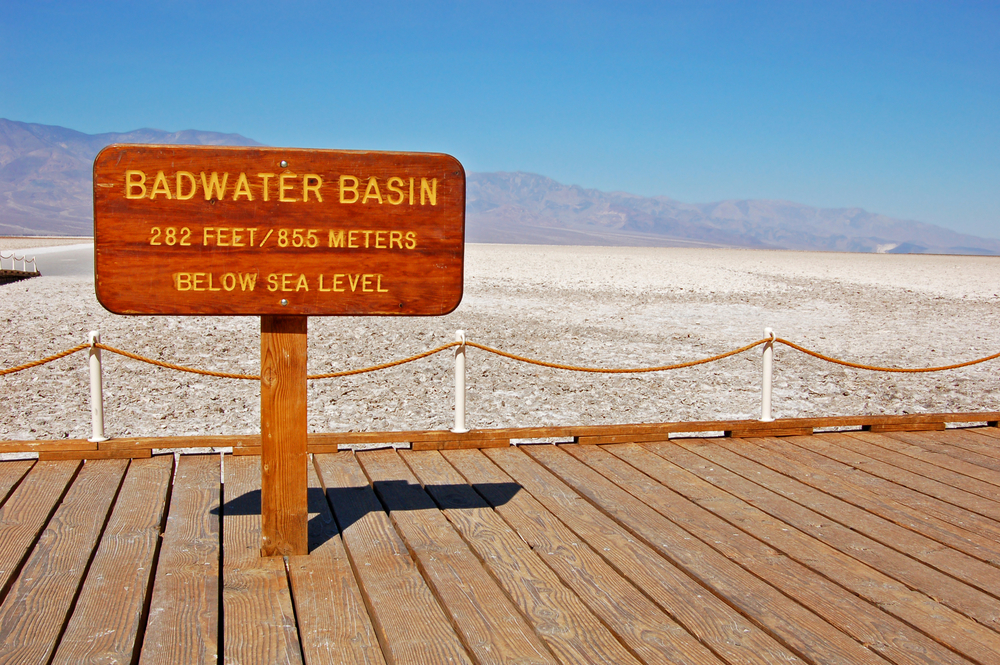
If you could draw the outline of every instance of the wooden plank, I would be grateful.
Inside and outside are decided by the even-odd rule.
[[[97,444],[83,439],[63,439],[51,441],[6,441],[0,442],[0,453],[31,452],[41,452],[77,450],[97,450]]]
[[[864,431],[869,431],[873,433],[901,432],[914,431],[944,431],[946,427],[944,422],[927,422],[925,423],[898,423],[878,424],[868,425],[864,426]]]
[[[700,642],[730,663],[765,663],[784,662],[794,658],[792,653],[767,633],[648,546],[590,504],[586,500],[526,454],[524,450],[550,448],[545,446],[495,449],[482,452],[497,464],[502,470],[536,498],[565,525],[646,594]],[[683,640],[676,648],[687,650]]]
[[[261,467],[259,457],[227,457],[225,464],[223,519],[223,645],[224,662],[234,665],[248,665],[252,663],[264,663],[282,665],[303,663],[284,562],[280,557],[260,557],[261,519],[260,492]]]
[[[382,443],[405,443],[447,441],[460,441],[473,447],[474,442],[501,439],[558,438],[570,440],[593,437],[615,437],[611,439],[586,442],[595,443],[658,440],[665,440],[670,433],[718,432],[759,428],[761,424],[758,420],[732,420],[576,426],[555,426],[472,430],[464,434],[456,434],[446,430],[421,430],[415,431],[311,433],[307,437],[309,452],[319,453],[332,452],[341,444]],[[809,418],[786,418],[773,421],[768,427],[776,429],[799,428],[857,427],[888,424],[996,422],[1000,414],[995,412],[844,416]],[[122,447],[131,448],[171,449],[197,447],[260,447],[259,434],[167,437],[132,437],[112,440],[100,444],[102,448]],[[0,441],[0,452],[38,452],[38,447],[50,447],[54,450],[78,446],[93,450],[96,445],[82,440],[56,440],[52,441]],[[981,432],[1000,432],[994,427],[983,427]]]
[[[467,654],[452,625],[425,581],[368,482],[353,453],[347,451],[315,457],[316,465],[324,485],[381,646],[387,662],[397,665],[448,662],[469,664],[473,662]]]
[[[0,600],[6,597],[9,588],[28,554],[32,549],[54,510],[80,466],[79,462],[37,462],[0,508]]]
[[[466,450],[441,453],[453,466],[543,561],[617,637],[637,657],[647,663],[719,663],[718,658],[686,632],[677,622],[570,530],[539,502],[479,451]]]
[[[720,490],[723,480],[731,474],[675,444],[655,444],[642,446],[664,458],[667,464],[656,466],[658,476],[666,478],[669,474],[669,486],[689,499],[784,553],[954,650],[981,662],[990,662],[994,657],[987,655],[996,636],[993,631],[938,603],[923,593],[909,588],[876,569],[852,558],[742,500],[739,496]],[[801,438],[808,441],[818,437],[814,436]]]
[[[1000,635],[988,627],[968,617],[965,613],[939,601],[937,595],[930,596],[930,587],[940,588],[959,604],[971,606],[971,613],[981,615],[985,608],[976,604],[983,594],[953,593],[949,586],[952,580],[902,555],[895,555],[874,541],[858,536],[802,506],[795,504],[731,472],[718,462],[696,454],[692,450],[709,454],[712,443],[686,440],[673,445],[655,444],[646,447],[773,518],[768,534],[769,542],[776,545],[787,538],[799,538],[799,532],[812,537],[803,541],[813,552],[804,562],[895,615],[899,606],[906,605],[906,613],[898,616],[956,650],[976,660],[1000,646]],[[909,578],[910,584],[895,581],[900,577]],[[839,555],[831,555],[830,549],[837,550]],[[960,591],[976,591],[966,587]]]
[[[231,447],[260,446],[260,435],[255,434],[247,435],[200,435],[157,437],[130,437],[114,438],[96,444],[99,450],[126,449],[202,448],[220,448]]]
[[[917,510],[895,500],[891,488],[868,489],[864,484],[853,483],[843,477],[850,474],[851,469],[782,440],[747,440],[744,445],[733,445],[722,442],[717,442],[727,449],[839,499],[870,513],[892,521],[892,522],[985,562],[1000,562],[1000,536],[996,539],[987,538],[950,523],[941,520],[924,510]],[[963,511],[962,516],[966,520],[969,515]]]
[[[221,481],[219,455],[181,455],[178,462],[149,611],[145,637],[142,647],[140,665],[181,665],[219,662],[219,572],[221,554],[220,529]]]
[[[111,662],[130,663],[140,647],[145,607],[149,594],[173,467],[173,458],[166,456],[153,459],[135,461],[130,464],[113,510],[52,663],[56,665],[103,664]]]
[[[952,428],[941,434],[931,435],[932,440],[943,442],[952,449],[965,450],[993,460],[1000,460],[1000,446],[992,437],[982,436],[981,432],[988,428]]]
[[[940,460],[930,461],[923,459],[920,453],[905,445],[894,445],[900,443],[884,435],[874,434],[866,432],[850,432],[845,435],[861,444],[857,446],[865,455],[938,481],[965,492],[971,493],[992,501],[1000,495],[1000,488],[992,483],[975,478],[939,465]],[[915,453],[910,455],[907,451]]]
[[[735,429],[725,433],[727,437],[738,438],[744,438],[764,436],[773,437],[781,437],[811,435],[814,429],[810,427],[782,427],[764,428],[752,427],[754,428]]]
[[[288,557],[288,571],[305,661],[308,665],[343,664],[377,664],[385,662],[349,560],[315,468],[309,464],[309,555]]]
[[[813,610],[837,628],[890,661],[898,664],[933,665],[948,663],[967,663],[965,659],[896,618],[867,602],[767,543],[738,528],[680,493],[684,487],[670,487],[673,478],[686,472],[639,446],[624,444],[599,449],[567,446],[565,450],[701,540],[744,568],[774,585],[787,595]],[[734,497],[712,492],[712,504],[740,504]],[[800,548],[792,552],[800,559],[808,559],[808,551]]]
[[[503,438],[486,438],[475,440],[455,440],[429,441],[418,441],[412,443],[411,449],[415,451],[430,450],[452,450],[470,448],[482,448],[505,447],[510,445],[510,439],[505,437]]]
[[[261,456],[262,452],[262,448],[259,446],[251,447],[233,448],[232,454],[236,456]]]
[[[261,316],[261,450],[262,485],[261,502],[262,537],[261,550],[263,556],[303,555],[308,553],[308,488],[306,439],[307,431],[307,316]]]
[[[34,466],[35,462],[30,460],[12,461],[0,462],[0,505],[2,505],[14,488],[23,478],[28,471]]]
[[[993,497],[1000,493],[1000,471],[979,464],[973,463],[939,451],[928,450],[926,446],[920,444],[927,441],[914,434],[900,432],[882,437],[872,437],[864,439],[894,452],[907,455],[914,458],[967,477],[972,478],[987,484],[993,486]]]
[[[1000,588],[1000,584],[987,584],[997,579],[990,566],[852,506],[732,453],[716,444],[693,441],[681,445],[753,484],[748,485],[735,479],[729,483],[731,491],[738,491],[741,498],[841,551],[878,569],[913,588],[920,589],[947,606],[995,629],[1000,628],[1000,600],[975,587]],[[951,573],[951,577],[931,565],[928,561]]]
[[[472,656],[481,664],[510,662],[538,664],[556,662],[539,638],[441,513],[394,450],[357,453],[357,457],[395,526]]]
[[[862,453],[869,447],[857,440],[837,433],[828,433],[820,437],[793,439],[794,444],[888,483],[879,486],[887,491],[896,488],[895,492],[900,501],[918,510],[924,510],[944,520],[992,538],[1000,527],[1000,504],[868,456]]]
[[[448,154],[322,150],[261,147],[131,145],[106,146],[94,160],[94,227],[96,291],[102,306],[118,314],[229,315],[446,315],[458,306],[463,290],[465,207],[465,173],[460,163]]]
[[[960,585],[968,584],[990,595],[1000,588],[1000,570],[980,559],[945,545],[927,536],[918,528],[903,526],[811,486],[798,479],[798,473],[809,473],[800,466],[789,465],[785,473],[771,469],[766,465],[753,460],[750,455],[738,456],[739,448],[746,450],[753,446],[719,441],[712,450],[713,459],[731,470],[781,496],[807,506],[813,511],[896,552],[902,553],[958,580]],[[940,583],[948,587],[949,581],[943,578]],[[755,440],[766,444],[768,439]],[[999,613],[1000,602],[995,602]],[[926,531],[930,525],[922,525]],[[779,459],[776,455],[773,462]]]
[[[968,449],[960,445],[963,433],[958,430],[941,432],[921,432],[903,433],[892,436],[906,443],[917,446],[923,450],[933,454],[946,456],[973,466],[991,470],[994,474],[994,478],[1000,478],[1000,451],[996,456]]]
[[[146,458],[151,458],[151,449],[113,449],[109,450],[85,450],[43,451],[38,453],[40,461],[73,460],[125,459]]]
[[[402,456],[449,521],[465,540],[557,657],[565,663],[638,663],[579,598],[562,584],[558,577],[541,559],[438,452],[402,452]]]
[[[91,557],[116,496],[128,463],[124,460],[100,460],[85,463],[53,515],[0,607],[0,662],[45,663],[51,658],[64,627]]]
[[[677,566],[700,581],[704,586],[760,625],[772,635],[808,661],[814,662],[885,663],[879,657],[843,633],[809,609],[783,595],[779,590],[752,574],[691,535],[592,469],[562,450],[561,447],[535,447],[525,452],[608,515],[651,546]]]

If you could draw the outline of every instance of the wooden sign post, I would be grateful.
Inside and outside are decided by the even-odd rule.
[[[189,146],[113,145],[100,152],[94,163],[95,283],[98,300],[110,311],[121,314],[186,315],[260,315],[261,319],[262,554],[266,556],[307,553],[306,351],[308,315],[444,315],[458,307],[463,291],[465,172],[457,159],[441,154]]]

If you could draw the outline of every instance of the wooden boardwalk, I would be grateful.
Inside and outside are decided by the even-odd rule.
[[[242,455],[159,455],[11,461],[0,463],[0,663],[542,663],[872,663],[1000,663],[1000,429],[979,427],[941,431],[820,433],[806,436],[683,438],[643,435],[607,443],[315,453],[310,468],[310,555],[260,559],[260,457]]]

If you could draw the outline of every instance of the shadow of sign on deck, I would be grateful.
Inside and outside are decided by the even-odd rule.
[[[402,480],[375,481],[374,488],[383,512],[403,511],[489,508],[506,504],[523,488],[516,483],[452,484],[423,486]],[[356,507],[366,505],[374,507],[370,500],[372,486],[352,488],[330,488],[325,492],[319,488],[309,488],[307,497],[310,517],[308,526],[310,550],[315,549],[368,514],[364,511],[337,508],[347,506]],[[224,502],[221,510],[213,509],[212,513],[219,515],[261,515],[261,490],[254,490]],[[327,519],[331,511],[331,503],[338,518],[336,526]],[[484,496],[490,497],[490,502],[485,501]]]

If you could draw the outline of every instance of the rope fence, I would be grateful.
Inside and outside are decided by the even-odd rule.
[[[456,386],[461,388],[462,396],[456,395],[456,427],[451,431],[467,431],[464,427],[465,348],[470,347],[518,362],[555,369],[578,372],[612,374],[644,373],[666,371],[707,364],[744,353],[764,344],[761,421],[771,421],[770,407],[773,348],[774,344],[782,344],[809,356],[832,364],[868,371],[894,373],[925,373],[945,371],[971,366],[1000,358],[1000,353],[950,365],[912,368],[887,367],[847,361],[822,354],[785,339],[776,337],[770,329],[765,329],[765,337],[730,351],[695,360],[659,366],[628,368],[612,368],[577,366],[541,360],[511,353],[465,339],[464,331],[458,331],[456,340],[411,356],[363,368],[309,375],[307,379],[314,380],[353,376],[401,366],[436,354],[451,348],[456,348]],[[105,440],[103,432],[103,398],[100,350],[105,351],[162,368],[219,378],[260,381],[260,375],[232,373],[200,369],[154,359],[101,343],[98,332],[90,332],[91,341],[38,360],[0,370],[0,376],[14,374],[64,358],[89,348],[91,380],[91,394],[94,436],[91,440]]]

